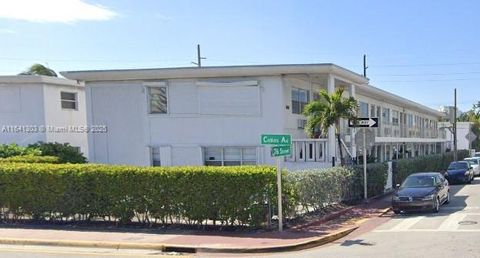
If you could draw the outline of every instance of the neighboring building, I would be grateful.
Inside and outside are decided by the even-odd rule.
[[[26,145],[40,141],[47,142],[52,142],[69,143],[73,146],[77,147],[86,155],[88,155],[87,138],[87,134],[80,132],[83,128],[74,128],[74,126],[86,127],[85,98],[85,90],[84,85],[74,81],[53,77],[30,75],[20,75],[18,76],[0,76],[0,144],[5,144],[16,143],[20,145]]]
[[[473,123],[471,122],[457,122],[457,150],[466,150],[471,149],[471,143],[475,140],[474,137],[479,137],[474,135],[472,131],[472,127]],[[448,122],[441,122],[438,127],[442,129],[442,134],[444,134],[447,142],[445,147],[447,151],[452,151],[454,146],[453,133],[453,127],[452,123]]]
[[[445,140],[439,133],[438,122],[444,114],[369,85],[365,77],[333,64],[308,64],[304,65],[276,65],[123,70],[79,71],[61,72],[67,78],[85,82],[87,95],[87,119],[89,125],[107,125],[108,134],[89,134],[89,161],[103,163],[165,166],[180,165],[213,165],[274,164],[274,159],[270,157],[270,148],[260,144],[260,135],[264,133],[291,134],[293,139],[293,155],[285,159],[287,167],[293,169],[330,166],[332,158],[339,156],[333,127],[329,129],[328,134],[319,139],[308,139],[304,133],[305,117],[301,114],[305,105],[318,97],[317,91],[322,88],[332,93],[336,88],[345,88],[345,96],[353,96],[360,101],[360,116],[379,117],[380,127],[375,130],[376,140],[367,151],[380,161],[440,152],[444,150]],[[354,130],[350,130],[344,120],[341,129],[347,147],[354,157],[361,154],[356,150]]]

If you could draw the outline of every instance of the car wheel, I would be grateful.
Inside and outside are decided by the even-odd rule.
[[[435,199],[433,205],[433,212],[438,213],[439,211],[440,205],[440,201],[438,197],[436,198]]]
[[[399,210],[393,210],[394,214],[399,214],[402,212]]]
[[[446,200],[445,199],[445,204],[449,204],[450,202],[450,194],[448,190]]]

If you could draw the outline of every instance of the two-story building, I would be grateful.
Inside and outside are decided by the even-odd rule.
[[[88,125],[104,125],[109,129],[107,134],[88,134],[89,161],[101,163],[165,166],[180,165],[219,165],[274,164],[274,158],[270,157],[270,147],[260,145],[260,134],[292,134],[294,152],[286,160],[287,167],[294,169],[330,166],[333,157],[338,158],[338,146],[335,140],[334,128],[329,128],[327,134],[318,139],[308,139],[304,133],[305,119],[302,113],[307,103],[318,98],[318,90],[322,88],[331,93],[337,88],[343,88],[346,96],[352,96],[360,101],[359,116],[380,118],[380,127],[375,130],[375,142],[369,146],[369,153],[382,161],[401,156],[421,155],[442,151],[444,139],[438,136],[437,122],[443,114],[434,110],[369,85],[367,78],[334,64],[302,64],[298,65],[271,65],[119,70],[77,71],[61,72],[67,78],[84,82],[86,87]],[[355,146],[355,129],[349,129],[344,120],[341,129],[345,146],[354,157],[360,153]]]
[[[83,84],[73,81],[55,77],[28,75],[17,75],[15,76],[0,76],[0,144],[6,144],[15,143],[21,145],[28,145],[39,141],[48,142],[70,143],[73,147],[78,147],[81,152],[88,156],[87,137],[85,130],[86,126],[85,95],[85,88]]]

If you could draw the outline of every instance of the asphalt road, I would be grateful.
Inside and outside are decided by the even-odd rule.
[[[472,185],[452,185],[450,189],[453,195],[450,204],[442,206],[438,214],[426,213],[420,213],[405,215],[388,214],[388,217],[375,219],[378,223],[373,227],[369,228],[367,232],[355,233],[327,245],[308,250],[275,254],[256,255],[253,257],[333,257],[337,258],[342,257],[383,257],[407,258],[418,257],[463,257],[480,257],[480,178],[476,178]]]

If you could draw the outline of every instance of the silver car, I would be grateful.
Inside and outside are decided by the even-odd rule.
[[[471,157],[469,158],[465,158],[464,161],[467,161],[472,168],[473,170],[474,176],[480,176],[480,157]]]

